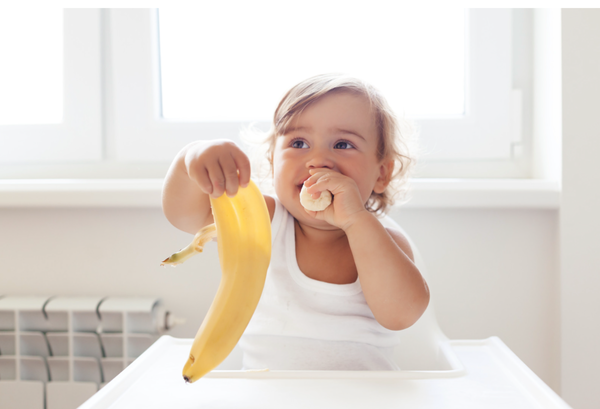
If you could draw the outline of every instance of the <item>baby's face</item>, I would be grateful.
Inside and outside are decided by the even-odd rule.
[[[376,185],[378,179],[385,170],[384,164],[378,162],[376,154],[378,140],[375,116],[371,110],[368,101],[365,97],[347,92],[333,92],[310,105],[292,121],[286,134],[278,137],[273,157],[274,185],[278,198],[290,213],[301,222],[325,229],[334,227],[323,221],[315,220],[305,212],[299,201],[299,195],[304,181],[310,177],[309,169],[326,168],[352,178],[358,186],[363,203],[366,203],[374,189],[379,192],[380,187]]]

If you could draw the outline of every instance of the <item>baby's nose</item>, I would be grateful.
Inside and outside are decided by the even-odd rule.
[[[334,165],[333,161],[326,159],[318,159],[316,160],[312,160],[308,162],[307,161],[306,167],[310,169],[317,168],[324,168],[333,169],[335,165]]]
[[[331,157],[330,157],[329,153],[325,151],[326,152],[317,152],[307,161],[306,166],[308,169],[315,168],[327,168],[332,169],[335,167],[335,163]]]

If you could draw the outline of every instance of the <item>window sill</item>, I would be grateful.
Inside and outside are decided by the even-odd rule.
[[[163,179],[8,179],[0,180],[0,208],[49,208],[54,207],[115,208],[119,207],[160,208]],[[414,209],[427,208],[508,208],[558,209],[560,200],[560,187],[559,182],[533,179],[411,179],[411,199],[401,207]]]
[[[558,209],[560,204],[560,184],[556,181],[536,179],[412,179],[411,200],[402,206],[406,208],[518,208],[543,209]]]

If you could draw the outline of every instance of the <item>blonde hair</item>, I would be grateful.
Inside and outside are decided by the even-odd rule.
[[[379,215],[387,213],[390,207],[399,199],[405,199],[408,191],[408,178],[416,162],[412,145],[416,134],[414,125],[408,120],[397,118],[388,103],[379,91],[371,85],[359,79],[340,74],[322,74],[307,79],[292,87],[283,97],[274,113],[272,125],[263,142],[267,144],[266,156],[270,166],[270,174],[273,170],[273,158],[277,138],[285,134],[287,126],[308,106],[328,94],[334,92],[349,92],[366,97],[375,113],[378,132],[378,145],[376,155],[379,162],[390,160],[394,160],[394,167],[389,183],[384,192],[380,193],[372,193],[365,206],[368,211]]]

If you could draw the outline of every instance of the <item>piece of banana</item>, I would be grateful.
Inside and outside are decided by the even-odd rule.
[[[218,237],[218,250],[222,274],[221,281],[215,297],[194,339],[188,359],[183,368],[183,376],[186,382],[194,382],[215,368],[230,354],[245,330],[255,310],[261,296],[271,255],[271,229],[269,213],[263,195],[252,180],[248,187],[239,189],[236,197],[230,198],[226,195],[210,199]],[[208,237],[212,232],[202,230],[195,236],[195,241],[201,242],[200,236]],[[181,262],[177,253],[172,257]],[[183,255],[182,260],[192,257]],[[198,251],[190,251],[193,255]]]
[[[313,199],[311,195],[307,192],[307,188],[304,184],[300,193],[300,201],[303,207],[308,210],[313,211],[322,211],[326,209],[330,205],[332,201],[332,195],[330,191],[326,190],[322,191],[318,199]]]

